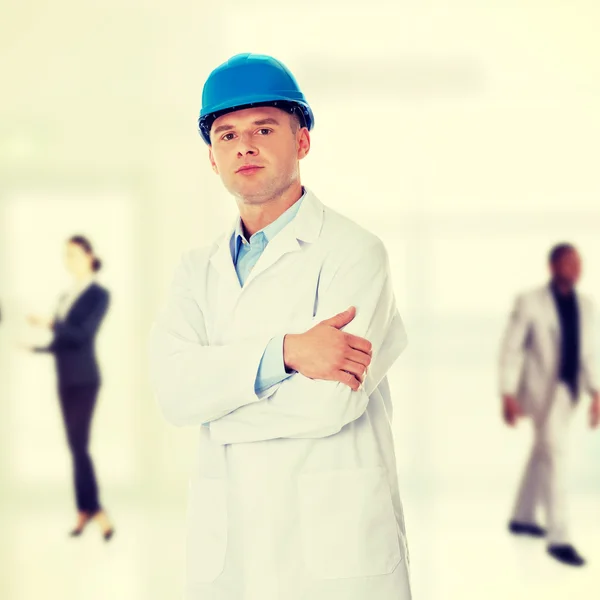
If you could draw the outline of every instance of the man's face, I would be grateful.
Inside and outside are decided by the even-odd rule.
[[[559,282],[575,286],[580,277],[581,271],[581,260],[577,250],[567,250],[557,259],[555,263],[551,265],[551,271],[554,278]]]
[[[231,194],[247,203],[260,204],[280,195],[299,179],[299,161],[308,153],[310,146],[310,137],[307,129],[298,127],[294,117],[282,110],[272,107],[261,107],[240,110],[222,116],[216,119],[211,128],[211,145],[209,149],[209,156],[213,170],[220,176],[225,186]]]

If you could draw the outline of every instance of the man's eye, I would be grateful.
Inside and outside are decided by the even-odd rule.
[[[225,141],[228,141],[232,139],[234,134],[232,133],[227,133],[221,138]]]
[[[262,135],[268,135],[273,131],[267,128],[263,128],[258,130],[261,136]]]

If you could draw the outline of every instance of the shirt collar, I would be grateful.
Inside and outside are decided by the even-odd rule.
[[[303,187],[303,193],[299,200],[296,202],[274,221],[262,229],[253,234],[250,238],[250,244],[255,238],[258,239],[264,237],[266,244],[270,242],[280,231],[294,219],[297,214],[306,195],[306,191]],[[238,255],[240,246],[244,241],[248,241],[245,237],[243,231],[241,218],[238,217],[237,222],[231,241],[231,245],[232,255],[235,261]]]

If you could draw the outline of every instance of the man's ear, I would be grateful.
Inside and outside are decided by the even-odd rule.
[[[297,141],[297,149],[298,159],[301,160],[309,153],[310,149],[311,140],[310,139],[310,134],[307,128],[300,128],[297,133],[298,138]]]
[[[214,157],[211,146],[210,145],[208,149],[209,153],[209,158],[213,171],[217,174],[219,173],[218,168],[214,159]]]

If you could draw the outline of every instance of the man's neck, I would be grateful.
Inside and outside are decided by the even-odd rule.
[[[552,285],[553,287],[559,295],[565,296],[569,295],[574,292],[574,286],[569,283],[556,280],[552,280]]]
[[[258,231],[263,229],[275,221],[301,198],[303,194],[303,189],[300,181],[296,182],[281,194],[265,201],[259,204],[246,203],[242,200],[237,201],[244,232],[248,238]]]

